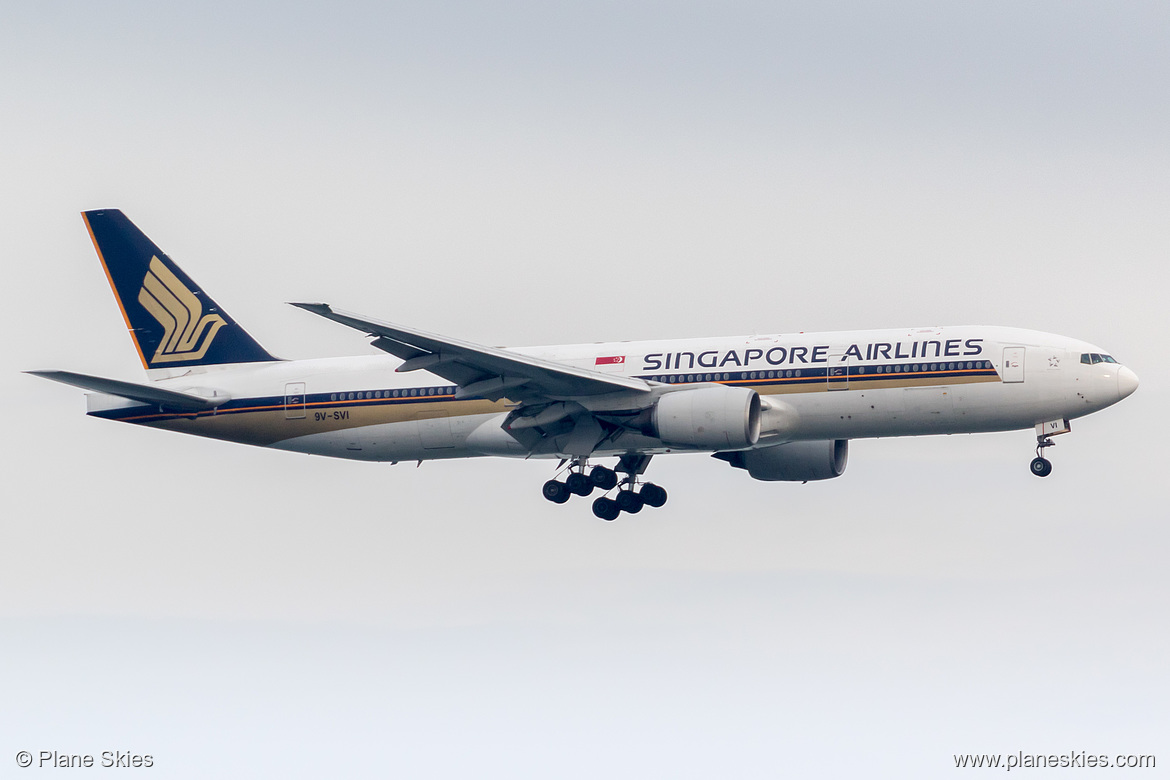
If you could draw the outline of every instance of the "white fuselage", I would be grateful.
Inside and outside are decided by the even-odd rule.
[[[1082,362],[1082,355],[1102,355],[1102,350],[1084,342],[1043,332],[1001,327],[942,327],[914,329],[813,333],[518,348],[511,351],[588,369],[650,380],[661,394],[713,383],[752,388],[765,400],[764,427],[757,448],[788,441],[982,432],[1030,428],[1046,421],[1075,418],[1103,409],[1131,393],[1137,378],[1114,361]],[[548,436],[537,446],[525,445],[501,427],[511,407],[506,401],[454,398],[456,388],[447,380],[424,371],[396,372],[401,361],[389,355],[216,366],[158,381],[158,386],[186,393],[231,398],[213,411],[179,414],[104,395],[90,395],[90,414],[208,436],[306,453],[363,460],[390,461],[480,456],[559,457],[571,451],[566,437]],[[594,455],[703,450],[668,444],[639,431],[626,430],[599,445]],[[617,393],[576,400],[595,413],[645,402]]]

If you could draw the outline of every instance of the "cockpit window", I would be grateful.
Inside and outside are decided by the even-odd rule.
[[[1118,361],[1109,355],[1094,353],[1082,353],[1080,357],[1080,362],[1087,365],[1100,363],[1102,362],[1115,364],[1119,364]]]
[[[1080,357],[1080,362],[1087,365],[1101,363],[1102,362],[1121,365],[1116,359],[1109,355],[1094,353],[1082,353]]]

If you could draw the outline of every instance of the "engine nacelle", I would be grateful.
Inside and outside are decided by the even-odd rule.
[[[758,441],[760,433],[760,399],[755,391],[745,388],[717,385],[667,393],[658,400],[653,410],[653,428],[657,437],[665,443],[692,446],[715,450],[753,446]]]
[[[848,440],[822,440],[818,441],[795,441],[762,449],[717,454],[713,457],[727,461],[734,467],[747,470],[752,478],[763,481],[812,481],[839,477],[845,470],[848,458]]]

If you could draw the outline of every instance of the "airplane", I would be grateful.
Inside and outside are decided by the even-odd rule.
[[[936,327],[640,341],[515,348],[491,347],[345,312],[323,302],[291,304],[367,335],[380,355],[282,361],[270,354],[119,210],[85,211],[81,213],[150,383],[145,384],[63,371],[26,372],[85,389],[89,416],[294,452],[366,461],[419,461],[484,456],[555,459],[558,473],[542,485],[543,497],[557,504],[601,490],[591,509],[604,521],[666,504],[667,490],[643,479],[652,457],[674,453],[707,453],[758,480],[803,482],[839,477],[846,468],[850,439],[1035,429],[1037,444],[1030,471],[1041,478],[1052,472],[1044,451],[1079,418],[1114,404],[1136,391],[1139,377],[1104,350],[1081,340],[1031,330],[991,326]],[[613,468],[594,461],[616,457]]]

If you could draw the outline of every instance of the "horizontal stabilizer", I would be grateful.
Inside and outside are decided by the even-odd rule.
[[[148,404],[154,404],[176,411],[205,411],[216,407],[230,399],[224,394],[213,399],[117,380],[64,371],[45,370],[23,372],[55,381],[89,390],[116,396]]]

